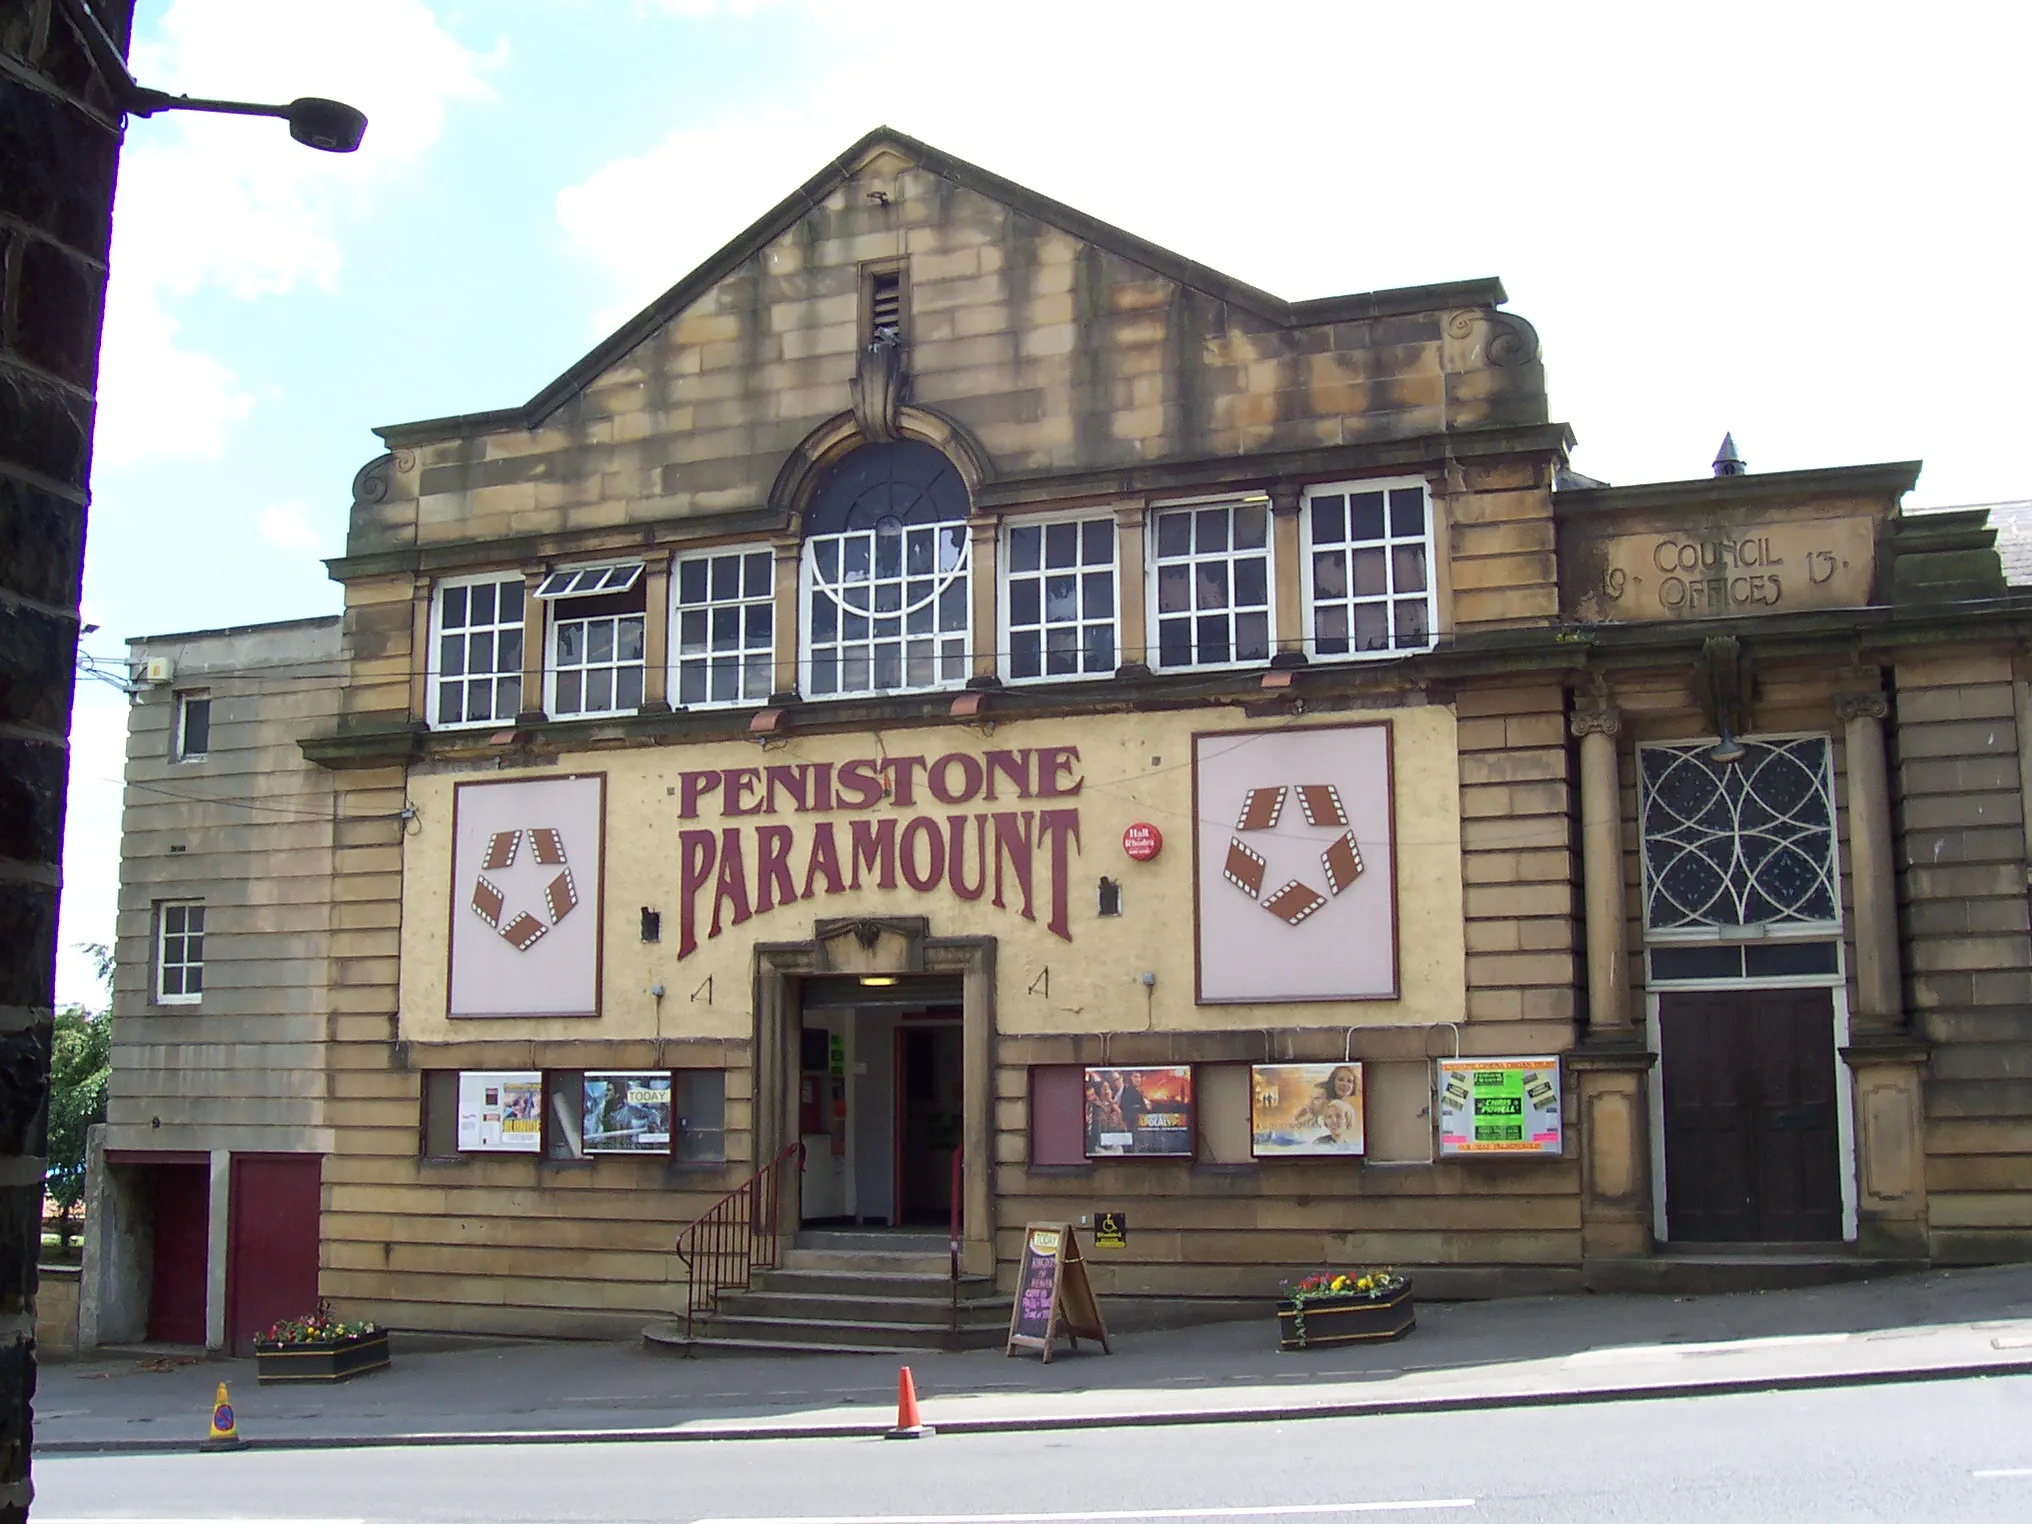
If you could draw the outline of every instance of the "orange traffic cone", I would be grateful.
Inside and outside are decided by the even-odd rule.
[[[243,1442],[237,1432],[236,1418],[229,1398],[226,1385],[222,1382],[218,1384],[208,1437],[202,1444],[202,1448],[211,1450],[239,1448]]]
[[[899,1372],[897,1425],[884,1435],[890,1439],[912,1439],[933,1436],[935,1429],[921,1422],[912,1373],[908,1366],[902,1366]]]

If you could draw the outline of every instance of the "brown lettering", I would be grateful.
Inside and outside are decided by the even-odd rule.
[[[1070,788],[1063,785],[1061,775],[1071,773],[1079,758],[1078,747],[1049,747],[1037,749],[1038,772],[1036,792],[1039,797],[1076,797],[1083,787],[1083,778],[1072,779]]]
[[[779,789],[790,798],[798,812],[803,813],[808,807],[809,781],[810,769],[802,765],[796,766],[773,765],[766,768],[767,800],[766,813],[773,815],[780,813],[778,802]]]
[[[920,892],[929,892],[936,889],[944,877],[946,862],[945,838],[936,819],[928,816],[915,816],[902,829],[898,847],[902,877],[911,888]],[[917,870],[917,844],[921,840],[926,846],[926,865],[922,875]]]
[[[826,884],[825,892],[830,896],[844,892],[833,822],[824,821],[814,824],[811,849],[803,885],[802,898],[812,898],[815,879],[822,874]]]
[[[761,812],[763,801],[760,795],[762,770],[755,768],[727,769],[723,774],[723,813],[732,816],[756,814]],[[750,789],[757,791],[757,796],[752,804],[745,802]]]
[[[754,910],[756,914],[767,912],[777,904],[791,904],[798,898],[788,861],[794,838],[793,828],[785,825],[765,825],[757,828],[758,868]]]
[[[985,814],[976,814],[973,818],[976,829],[975,859],[978,871],[973,883],[968,885],[964,873],[966,816],[949,816],[948,883],[954,894],[963,900],[977,901],[985,889],[987,870],[989,816]]]
[[[681,773],[681,818],[689,819],[697,817],[701,796],[719,787],[721,780],[720,772],[711,770]]]
[[[1032,898],[1034,812],[1024,811],[1019,814],[1015,812],[998,812],[993,816],[996,846],[994,872],[995,887],[992,902],[997,908],[1007,908],[1004,897],[1004,864],[1005,858],[1014,869],[1022,895],[1021,915],[1033,921]]]
[[[895,854],[897,825],[894,818],[885,818],[876,822],[857,820],[851,823],[851,876],[849,888],[861,888],[863,865],[872,871],[879,868],[876,886],[885,889],[896,888]]]
[[[970,802],[981,792],[984,779],[982,764],[972,755],[961,753],[951,753],[939,757],[928,767],[926,779],[929,790],[939,802],[949,805],[958,805]],[[955,767],[959,768],[961,783],[954,789],[950,780],[950,770]]]
[[[1047,928],[1064,940],[1071,941],[1069,925],[1069,847],[1075,849],[1079,846],[1079,815],[1077,810],[1047,810],[1038,813],[1037,832],[1040,844],[1049,841],[1052,867],[1052,906]]]
[[[752,916],[745,878],[745,866],[741,845],[741,828],[728,826],[721,833],[719,869],[716,883],[713,916],[708,932],[708,937],[718,937],[723,929],[722,907],[730,907],[732,912],[729,924],[737,926]]]
[[[713,830],[693,829],[679,832],[681,872],[680,887],[680,940],[678,956],[681,960],[697,950],[698,943],[696,932],[696,896],[709,880],[716,856],[716,834]]]
[[[1012,784],[1018,798],[1027,798],[1031,796],[1030,773],[1031,750],[1027,749],[1013,750],[997,750],[986,752],[985,799],[993,802],[996,798],[996,783],[998,775]]]
[[[892,803],[899,807],[909,807],[915,804],[915,786],[914,773],[925,768],[925,758],[921,755],[890,757],[881,765],[890,775],[891,784],[889,792]]]
[[[874,759],[858,758],[842,764],[838,773],[837,795],[839,807],[849,809],[865,809],[873,807],[884,796],[884,787]]]

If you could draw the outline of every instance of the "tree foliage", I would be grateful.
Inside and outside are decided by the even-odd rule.
[[[50,1199],[69,1212],[83,1192],[87,1128],[105,1120],[111,1065],[111,1014],[95,1015],[73,1005],[56,1013],[52,1054],[46,1189]]]

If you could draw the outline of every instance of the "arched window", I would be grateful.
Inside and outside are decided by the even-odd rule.
[[[861,447],[832,466],[816,486],[805,514],[806,536],[802,561],[803,659],[806,697],[917,691],[960,686],[968,677],[970,593],[966,485],[946,456],[926,443],[905,440]]]

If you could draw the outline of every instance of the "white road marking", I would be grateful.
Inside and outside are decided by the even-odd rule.
[[[37,1514],[37,1524],[366,1524],[365,1519],[320,1519],[284,1518],[263,1515],[208,1518],[157,1518],[120,1515],[84,1516],[65,1518],[46,1518]]]
[[[2018,1478],[2032,1477],[2032,1467],[1977,1470],[1972,1472],[1972,1476],[1979,1479]]]
[[[1476,1506],[1474,1499],[1425,1499],[1411,1500],[1109,1511],[903,1515],[760,1517],[695,1520],[695,1524],[1116,1524],[1145,1520],[1259,1518],[1298,1515],[1322,1515],[1406,1511],[1464,1510]]]

